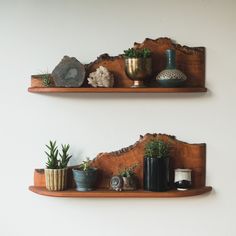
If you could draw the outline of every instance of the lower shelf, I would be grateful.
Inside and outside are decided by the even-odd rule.
[[[85,198],[165,198],[184,197],[193,196],[203,194],[211,191],[212,187],[208,186],[196,189],[192,189],[184,191],[173,190],[165,192],[150,192],[141,190],[135,191],[121,191],[123,192],[112,191],[105,189],[101,190],[103,189],[93,191],[85,192],[79,192],[74,189],[71,189],[63,191],[49,191],[44,187],[39,187],[31,186],[30,185],[29,190],[35,193],[46,196],[57,197],[64,197]]]
[[[28,91],[34,93],[190,93],[205,92],[208,90],[204,87],[194,87],[174,88],[163,88],[159,87],[151,88],[131,88],[127,87],[121,88],[69,88],[51,87],[47,88],[43,87],[32,87],[28,88]]]

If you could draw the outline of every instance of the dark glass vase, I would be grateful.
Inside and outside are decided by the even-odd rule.
[[[145,157],[144,160],[144,173],[143,180],[144,190],[151,191],[161,192],[166,191],[169,189],[169,158],[163,158],[149,157]]]

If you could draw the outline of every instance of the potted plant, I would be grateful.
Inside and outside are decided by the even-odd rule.
[[[121,189],[126,190],[133,190],[137,189],[137,178],[135,173],[134,170],[138,165],[136,162],[135,164],[131,165],[131,166],[126,168],[119,173],[119,174],[122,178],[123,182],[123,188]]]
[[[51,76],[51,74],[50,74],[47,72],[41,75],[42,77],[42,85],[45,87],[53,87],[53,80]]]
[[[79,167],[72,170],[75,183],[76,183],[76,190],[79,191],[90,191],[95,189],[96,182],[97,178],[97,168],[95,168],[91,167],[91,160],[88,158],[82,162],[83,163],[79,165]]]
[[[144,188],[144,190],[161,192],[164,191],[168,190],[169,180],[169,155],[170,149],[169,144],[165,143],[164,141],[158,140],[151,140],[151,141],[147,143],[145,147],[144,168],[144,179],[143,177],[144,183],[143,182]]]
[[[149,49],[145,48],[141,49],[129,48],[128,50],[124,50],[125,66],[125,71],[128,77],[134,81],[132,87],[145,87],[144,84],[144,80],[151,76],[152,72],[152,66],[151,53]]]
[[[69,161],[72,156],[68,154],[69,148],[70,148],[69,144],[67,145],[61,145],[62,149],[62,153],[58,152],[58,148],[55,140],[54,142],[50,141],[48,146],[47,144],[46,146],[49,151],[45,151],[46,155],[47,155],[48,159],[46,164],[45,175],[46,188],[51,191],[61,191],[66,189],[67,179],[67,166]],[[59,154],[60,158],[58,158],[58,154]]]

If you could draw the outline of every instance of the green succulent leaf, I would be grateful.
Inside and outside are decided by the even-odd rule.
[[[149,49],[145,48],[141,49],[129,48],[130,49],[124,50],[124,54],[125,58],[147,58],[151,56],[151,51]]]

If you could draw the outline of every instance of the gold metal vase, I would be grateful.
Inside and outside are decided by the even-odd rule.
[[[131,87],[137,88],[140,87],[145,87],[144,82],[147,78],[151,76],[152,72],[152,62],[151,57],[147,57],[149,58],[125,58],[125,71],[128,77],[134,81],[133,85]]]
[[[46,188],[51,191],[61,191],[66,189],[67,177],[67,170],[66,168],[64,169],[45,169],[45,176]]]

